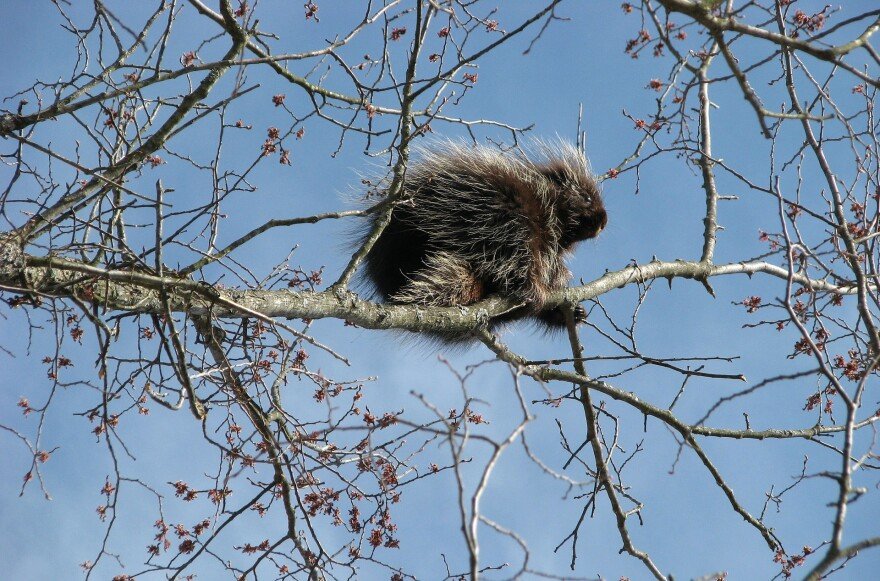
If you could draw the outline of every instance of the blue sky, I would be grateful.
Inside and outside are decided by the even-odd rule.
[[[617,2],[563,2],[557,12],[571,20],[554,22],[528,55],[522,55],[533,35],[527,33],[478,62],[479,81],[448,114],[468,119],[493,119],[521,127],[534,124],[529,136],[574,139],[581,104],[590,162],[597,174],[617,165],[631,153],[640,135],[624,112],[645,119],[655,110],[657,93],[646,87],[652,78],[667,80],[672,59],[630,58],[622,49],[640,27],[637,15],[624,15]],[[46,502],[36,485],[17,496],[31,457],[15,437],[0,432],[0,453],[5,465],[0,483],[0,560],[10,579],[79,578],[78,564],[97,555],[103,529],[95,514],[105,476],[113,470],[104,442],[96,442],[88,421],[76,414],[94,404],[96,394],[80,385],[56,389],[43,431],[43,449],[59,448],[42,470],[53,500]],[[624,481],[644,504],[643,527],[631,518],[630,531],[638,548],[648,551],[663,571],[684,579],[727,570],[730,579],[772,578],[779,570],[759,535],[735,514],[696,457],[686,449],[676,463],[677,442],[664,426],[608,399],[596,397],[618,416],[623,450],[643,449],[626,468]],[[694,378],[675,408],[682,420],[695,421],[719,398],[771,376],[808,368],[805,358],[786,359],[796,338],[792,330],[742,329],[756,319],[735,303],[750,295],[783,296],[782,280],[733,276],[713,279],[714,299],[695,280],[657,281],[640,310],[637,337],[641,351],[652,356],[740,356],[733,363],[712,363],[714,372],[745,374],[748,383]],[[570,263],[576,283],[635,262],[700,258],[704,196],[698,171],[683,158],[669,153],[641,166],[638,193],[634,171],[602,184],[610,223],[599,239],[582,244]],[[518,444],[505,453],[484,496],[483,513],[527,540],[531,568],[562,576],[648,579],[639,562],[619,555],[620,541],[605,497],[581,528],[576,570],[570,571],[571,544],[554,551],[576,522],[586,500],[534,467]],[[305,215],[354,207],[361,175],[377,173],[387,159],[364,156],[365,139],[349,133],[338,156],[339,130],[313,119],[304,123],[305,139],[291,142],[292,166],[264,162],[248,177],[256,191],[236,195],[226,203],[220,245],[271,218]],[[433,348],[402,340],[400,334],[355,329],[326,319],[314,324],[314,335],[350,357],[350,369],[315,351],[310,364],[338,380],[377,377],[366,385],[364,402],[374,411],[405,411],[410,419],[431,417],[413,391],[443,410],[462,407],[462,391]],[[153,404],[149,417],[134,417],[120,428],[135,460],[115,449],[123,474],[138,474],[160,491],[166,522],[197,522],[208,510],[178,501],[167,483],[186,476],[205,485],[222,468],[216,451],[202,442],[199,426],[186,411],[171,412]],[[454,573],[467,567],[450,471],[407,487],[395,512],[402,548],[381,555],[421,579],[440,578],[444,553]],[[49,82],[67,74],[73,65],[70,40],[52,3],[13,0],[0,23],[0,53],[5,55],[0,93],[4,98],[40,80]],[[823,448],[798,441],[700,440],[747,510],[760,514],[767,490],[789,487],[808,455],[810,473],[836,465],[836,457]],[[52,351],[51,325],[27,344],[24,313],[4,309],[0,341],[15,357],[0,353],[0,422],[32,437],[37,426],[15,406],[21,396],[42,403],[51,395],[41,358]],[[333,222],[276,231],[249,244],[233,256],[263,276],[295,247],[291,260],[306,270],[325,267],[325,283],[332,281],[350,255],[351,224]],[[766,186],[770,148],[735,83],[712,85],[714,155]],[[232,134],[224,147],[224,164],[241,168],[258,154],[268,126],[290,127],[290,116],[269,103],[280,92],[293,112],[308,112],[306,96],[264,69],[251,68],[245,86],[261,84],[230,111],[255,129]],[[717,263],[744,260],[766,251],[757,231],[778,231],[776,202],[718,171],[720,193],[739,197],[720,206]],[[132,181],[132,188],[149,192],[156,178],[175,190],[168,200],[185,208],[211,199],[211,181],[173,157],[184,152],[201,162],[211,161],[218,123],[209,119],[169,142],[165,164]],[[787,493],[778,513],[771,503],[767,520],[792,554],[827,537],[835,489],[827,479],[814,478]],[[299,3],[260,2],[261,28],[279,34],[276,53],[313,49],[362,15],[351,3],[320,2],[320,23],[304,21]],[[816,415],[801,409],[816,380],[778,384],[718,410],[710,425],[740,428],[746,411],[754,428],[812,426]],[[159,506],[154,493],[127,481],[110,552],[119,554],[126,572],[140,571]],[[584,438],[583,410],[570,401],[557,408],[534,404],[526,435],[532,451],[558,472],[566,461],[557,424],[575,446]],[[509,371],[498,363],[477,370],[466,386],[490,424],[473,430],[496,437],[507,433],[521,418]],[[669,405],[681,386],[681,377],[650,367],[608,381],[660,406]],[[504,341],[533,360],[569,354],[563,337],[546,337],[522,325],[505,330]],[[511,564],[487,578],[506,578],[518,569],[523,554],[511,540],[481,527],[481,553],[486,565]],[[185,4],[168,48],[169,55],[182,55],[217,30]],[[280,531],[277,511],[262,519],[249,515],[222,541],[233,559],[241,556],[229,548]],[[870,494],[849,511],[847,540],[876,535],[880,509]],[[32,139],[71,157],[80,136],[74,123],[59,122],[39,127]],[[627,324],[639,297],[635,285],[602,296],[602,302],[618,323]],[[95,379],[93,337],[78,346],[68,342],[65,354],[75,359],[69,378]],[[312,385],[295,379],[286,386],[285,402],[317,418],[323,411],[311,401]],[[868,579],[880,560],[870,550],[848,565],[839,578]],[[782,101],[784,88],[766,82],[775,75],[758,71],[753,78],[769,109]],[[505,3],[496,18],[508,30],[526,16],[532,3]],[[475,441],[469,445],[465,481],[472,487],[488,450]],[[445,353],[456,370],[491,357],[485,348]],[[117,16],[140,24],[155,2],[123,3],[115,9]],[[365,34],[342,52],[346,58],[378,50],[376,34]],[[612,355],[614,348],[595,332],[583,331],[587,353]],[[778,146],[785,160],[799,145],[798,126],[785,128]],[[446,446],[430,443],[417,464],[450,461]],[[829,153],[846,181],[852,165],[843,146]],[[544,388],[524,378],[521,387],[527,401],[545,398]],[[122,571],[119,563],[105,558],[94,578],[107,579]],[[206,560],[192,571],[204,579],[218,578],[217,562]],[[436,136],[461,137],[461,126],[432,123]],[[618,371],[620,362],[596,362],[589,367],[594,376]],[[227,47],[214,44],[198,52],[206,63]],[[758,44],[741,43],[743,59],[762,54]],[[341,541],[340,531],[318,520],[323,535]],[[399,68],[407,44],[388,47]],[[573,480],[585,479],[575,462],[564,473]],[[501,132],[479,128],[480,139],[507,137]],[[849,2],[846,14],[870,7],[872,2]],[[90,144],[83,143],[83,164],[95,163]],[[387,578],[386,571],[365,569],[364,578]],[[334,71],[327,84],[345,87],[345,79]],[[821,9],[822,3],[800,2],[805,11]],[[134,352],[123,336],[117,353]],[[567,392],[567,385],[550,385],[555,396]],[[0,178],[5,185],[12,168],[2,166]],[[806,167],[806,182],[816,179],[815,168]],[[597,311],[591,322],[609,328]],[[219,84],[216,95],[226,95],[230,85]],[[55,166],[61,182],[71,172]],[[874,489],[876,477],[859,481]],[[719,58],[713,70],[727,74]],[[184,265],[190,256],[171,253]],[[71,11],[84,24],[79,5]],[[222,282],[238,284],[228,272]],[[1,105],[14,110],[17,98]],[[13,146],[0,141],[4,154]]]

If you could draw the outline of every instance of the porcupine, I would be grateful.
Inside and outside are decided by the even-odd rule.
[[[414,149],[414,160],[406,169],[402,196],[392,210],[391,219],[367,255],[364,276],[386,303],[431,306],[468,306],[494,293],[522,302],[526,305],[501,317],[501,321],[531,316],[550,329],[564,327],[566,318],[560,308],[544,308],[550,294],[565,287],[572,276],[564,261],[577,242],[598,236],[608,220],[598,185],[589,171],[586,158],[578,148],[567,143],[536,143],[537,156],[528,157],[519,152],[506,152],[487,146],[475,146],[453,141],[433,142]],[[437,335],[442,341],[452,342],[467,341],[467,335]],[[579,307],[576,316],[582,319],[584,312]]]

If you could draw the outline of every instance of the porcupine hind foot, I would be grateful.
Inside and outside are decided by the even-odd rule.
[[[424,266],[411,275],[408,280],[399,290],[388,297],[390,302],[402,304],[417,304],[427,306],[464,306],[477,302],[487,296],[484,283],[466,262],[451,254],[441,252],[428,255],[424,262]]]

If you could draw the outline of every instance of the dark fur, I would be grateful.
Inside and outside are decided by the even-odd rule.
[[[598,186],[588,170],[585,157],[568,144],[538,145],[539,158],[533,159],[483,146],[475,147],[453,142],[434,143],[417,151],[415,160],[407,169],[403,196],[393,210],[391,220],[366,258],[365,277],[379,296],[389,303],[431,306],[466,306],[495,293],[527,303],[524,307],[501,318],[507,320],[531,316],[551,329],[564,326],[564,316],[559,310],[543,308],[550,294],[566,286],[571,276],[563,260],[579,241],[596,237],[608,221]],[[464,341],[467,337],[441,336],[442,341]]]

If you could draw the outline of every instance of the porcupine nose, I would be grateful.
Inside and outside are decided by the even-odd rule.
[[[607,224],[607,214],[603,207],[596,216],[597,220],[597,224],[595,229],[595,233],[592,237],[598,236],[603,230]]]

